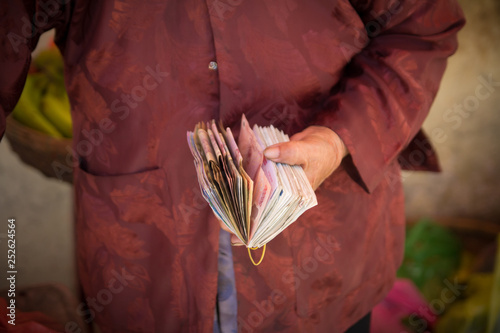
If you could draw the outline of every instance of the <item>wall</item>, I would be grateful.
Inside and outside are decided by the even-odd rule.
[[[468,22],[459,34],[459,51],[449,59],[449,64],[436,100],[424,125],[424,129],[431,139],[439,155],[443,172],[438,174],[417,172],[403,173],[408,217],[415,218],[422,216],[444,216],[461,217],[486,220],[500,223],[500,173],[500,91],[500,2],[496,0],[461,0],[461,4]],[[483,80],[491,77],[494,83],[490,91],[484,88]]]

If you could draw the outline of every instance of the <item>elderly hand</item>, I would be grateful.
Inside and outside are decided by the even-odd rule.
[[[337,134],[329,128],[320,126],[310,126],[303,131],[296,134],[291,137],[289,142],[281,143],[270,146],[264,151],[265,157],[272,161],[294,165],[301,165],[305,172],[313,189],[316,190],[326,178],[330,176],[338,167],[343,159],[348,153],[346,146]],[[235,246],[243,245],[235,235],[231,235],[231,243]],[[221,228],[230,232],[221,220]]]
[[[316,190],[326,178],[330,176],[338,167],[343,159],[348,153],[346,146],[337,134],[329,128],[321,126],[310,126],[303,131],[296,134],[291,137],[289,142],[281,143],[270,146],[264,151],[265,157],[272,161],[294,165],[301,165],[305,172],[313,189]]]

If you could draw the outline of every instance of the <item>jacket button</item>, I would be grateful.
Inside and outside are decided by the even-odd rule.
[[[216,71],[218,67],[218,66],[217,62],[213,61],[211,61],[208,66],[209,70]]]

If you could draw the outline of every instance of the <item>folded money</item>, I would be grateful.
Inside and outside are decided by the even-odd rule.
[[[276,163],[265,158],[263,151],[268,146],[289,140],[288,136],[273,126],[263,127],[255,125],[251,128],[244,114],[241,120],[241,127],[237,144],[230,128],[224,129],[222,125],[217,126],[215,119],[207,123],[199,122],[193,131],[187,132],[187,139],[192,154],[202,195],[209,204],[216,216],[249,248],[260,248],[273,239],[307,210],[317,205],[316,196],[301,166]]]

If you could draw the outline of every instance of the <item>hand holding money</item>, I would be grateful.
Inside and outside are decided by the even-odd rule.
[[[300,165],[304,170],[314,190],[318,188],[324,180],[330,176],[338,167],[343,159],[348,153],[346,146],[337,134],[329,128],[320,126],[311,126],[291,137],[289,142],[278,143],[267,148],[264,152],[266,158],[273,161],[293,165]]]
[[[193,156],[201,192],[217,217],[222,222],[223,228],[234,234],[240,242],[250,248],[258,248],[263,246],[279,234],[307,210],[317,205],[316,195],[306,174],[301,166],[273,162],[264,156],[264,149],[273,145],[289,141],[288,136],[272,126],[262,127],[254,125],[253,130],[243,114],[240,132],[237,143],[229,128],[224,129],[221,125],[217,126],[214,121],[207,123],[199,123],[192,132],[187,132],[187,140]],[[314,133],[304,136],[300,145],[308,146],[327,138]],[[282,153],[287,154],[287,146],[283,146]],[[314,164],[302,163],[308,167],[314,168]],[[323,151],[319,150],[315,156],[319,158]]]

